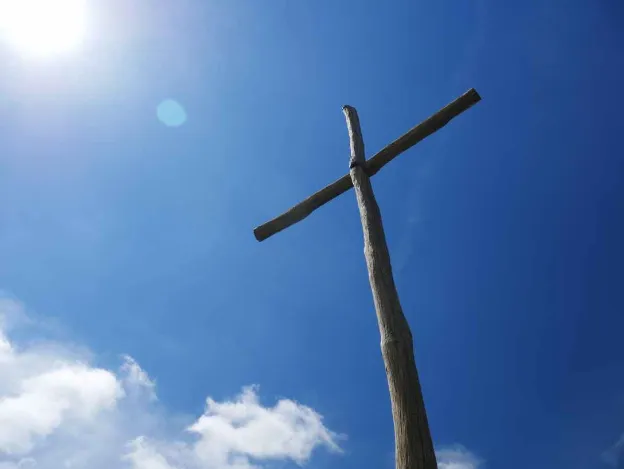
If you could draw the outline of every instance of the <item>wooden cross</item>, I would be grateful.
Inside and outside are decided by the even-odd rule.
[[[356,110],[350,106],[343,107],[349,133],[351,153],[348,174],[309,197],[280,216],[256,228],[254,233],[257,240],[261,241],[305,218],[315,210],[351,188],[355,189],[364,235],[364,250],[381,338],[381,348],[389,387],[394,424],[396,469],[438,469],[413,352],[412,334],[402,310],[393,277],[389,253],[382,224],[381,214],[369,178],[398,155],[444,126],[452,119],[481,100],[476,90],[472,89],[412,129],[368,160],[365,159],[364,143]]]

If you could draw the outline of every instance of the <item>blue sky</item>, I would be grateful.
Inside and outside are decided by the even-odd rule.
[[[341,105],[358,108],[368,156],[473,86],[484,101],[386,167],[372,179],[384,221],[402,305],[414,335],[416,356],[433,437],[447,468],[606,468],[615,463],[624,431],[624,299],[620,288],[624,279],[621,85],[624,81],[624,7],[617,1],[559,0],[514,4],[489,0],[435,2],[309,1],[91,0],[89,33],[80,51],[52,58],[25,57],[7,42],[0,44],[0,283],[7,318],[5,334],[16,356],[39,356],[33,377],[60,363],[89,363],[79,373],[109,372],[103,383],[116,389],[96,402],[114,408],[122,389],[140,388],[142,406],[117,405],[118,420],[159,422],[138,428],[132,454],[138,458],[150,441],[178,441],[169,429],[227,410],[246,385],[260,386],[246,392],[269,414],[291,404],[299,412],[314,409],[307,426],[313,446],[268,454],[239,450],[264,468],[280,459],[328,469],[348,467],[392,468],[392,421],[354,194],[349,192],[295,226],[260,244],[251,230],[348,171],[348,141]],[[49,456],[54,443],[70,455],[75,441],[58,435],[67,417],[33,436],[31,448],[0,452],[0,466]],[[179,102],[170,128],[158,119],[166,100]],[[24,384],[10,372],[17,385],[0,388],[0,399],[18,396]],[[147,469],[176,458],[163,450]],[[205,413],[207,395],[224,407]],[[117,468],[139,463],[126,457]],[[212,433],[200,433],[209,446]]]

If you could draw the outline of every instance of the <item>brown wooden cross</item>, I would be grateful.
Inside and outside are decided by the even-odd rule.
[[[412,334],[402,310],[393,277],[389,253],[383,228],[381,216],[369,178],[397,156],[444,126],[452,119],[481,100],[476,90],[472,89],[412,129],[368,160],[365,159],[364,143],[356,110],[348,105],[343,107],[349,133],[351,153],[348,173],[333,183],[309,197],[278,217],[256,228],[254,233],[257,240],[261,241],[305,218],[315,210],[351,188],[355,189],[364,235],[365,255],[381,338],[381,346],[389,387],[394,424],[396,469],[438,469],[413,352]]]

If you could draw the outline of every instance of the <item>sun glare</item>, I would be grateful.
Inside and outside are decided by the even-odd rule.
[[[44,57],[69,52],[78,48],[81,44],[86,32],[86,9],[85,0],[0,0],[0,33],[3,39],[11,44],[24,54]]]

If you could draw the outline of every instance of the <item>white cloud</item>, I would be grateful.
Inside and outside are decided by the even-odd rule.
[[[455,445],[448,447],[442,448],[436,451],[439,469],[476,469],[482,466],[483,461],[476,456],[461,445]]]
[[[142,436],[132,441],[128,444],[129,451],[124,457],[125,460],[130,462],[133,467],[144,469],[178,469],[177,467],[170,465],[166,458],[155,448],[150,444]]]
[[[88,423],[96,419],[101,411],[113,408],[117,400],[123,393],[114,375],[108,371],[90,368],[86,365],[62,362],[58,362],[48,371],[26,377],[16,384],[16,392],[0,397],[0,451],[9,454],[24,454],[31,450],[37,439],[47,436],[68,422],[77,427],[84,422]],[[3,366],[18,366],[20,359],[16,358],[13,362]]]
[[[132,357],[125,355],[122,357],[123,363],[120,370],[125,375],[123,380],[127,388],[145,393],[145,397],[152,401],[157,400],[156,392],[155,390],[156,384]]]
[[[255,387],[246,387],[233,401],[217,402],[209,398],[203,415],[186,430],[195,437],[191,443],[184,441],[165,441],[141,437],[133,440],[125,457],[133,469],[255,469],[261,467],[260,461],[289,459],[301,465],[307,461],[316,447],[323,446],[332,451],[341,451],[336,442],[337,436],[322,425],[322,417],[312,409],[287,399],[281,399],[274,407],[265,407],[260,404]]]
[[[232,400],[220,402],[207,398],[205,412],[193,422],[181,426],[179,417],[163,409],[156,399],[156,384],[132,357],[124,356],[119,370],[111,370],[93,365],[88,352],[69,345],[47,341],[26,345],[17,342],[10,336],[7,319],[24,310],[18,302],[0,295],[0,469],[259,469],[270,460],[291,460],[300,465],[307,462],[316,448],[323,447],[331,451],[341,451],[336,443],[338,436],[325,427],[321,417],[315,410],[288,399],[281,399],[273,407],[261,405],[255,386],[246,388]]]
[[[311,409],[290,400],[281,400],[272,408],[266,408],[260,405],[254,388],[246,388],[234,402],[219,403],[208,398],[205,413],[188,429],[200,437],[195,447],[195,451],[199,458],[205,461],[211,461],[211,467],[235,466],[239,467],[253,467],[248,458],[261,459],[290,459],[300,464],[308,460],[314,448],[321,444],[334,451],[339,449],[335,442],[335,435],[324,427],[321,416]]]

